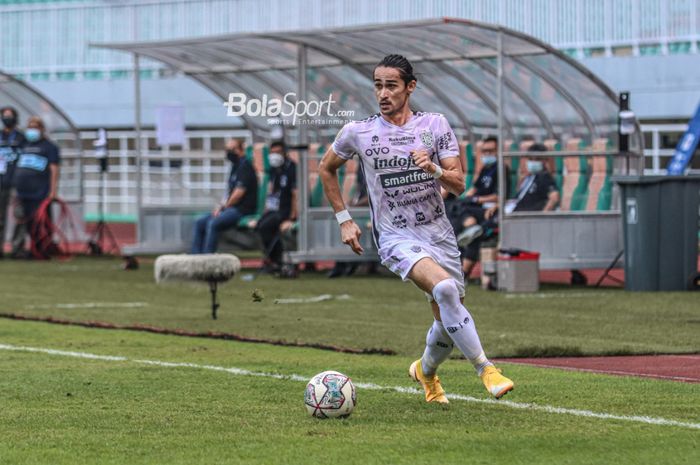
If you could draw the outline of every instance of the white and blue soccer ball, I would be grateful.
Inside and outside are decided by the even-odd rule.
[[[307,411],[311,416],[322,419],[331,418],[341,418],[348,417],[352,412],[356,404],[356,393],[355,388],[350,378],[343,374],[336,371],[325,371],[314,376],[307,385],[305,393],[305,404]]]

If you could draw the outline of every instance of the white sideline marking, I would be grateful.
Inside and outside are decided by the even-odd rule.
[[[505,298],[509,299],[530,298],[583,298],[607,296],[611,294],[607,293],[599,292],[578,292],[580,293],[572,292],[551,292],[546,293],[521,293],[505,294]]]
[[[295,374],[286,375],[262,372],[257,372],[239,368],[197,364],[185,362],[168,362],[164,361],[131,359],[121,356],[109,356],[78,352],[4,344],[0,344],[0,350],[23,352],[42,353],[52,355],[96,360],[125,362],[169,368],[187,368],[216,371],[241,376],[250,376],[306,382],[310,378]],[[647,416],[630,416],[595,412],[591,411],[501,400],[475,398],[475,397],[456,394],[450,394],[446,397],[452,400],[460,400],[469,402],[508,407],[514,409],[527,410],[609,420],[629,421],[653,425],[672,426],[695,429],[700,429],[700,423],[694,423]],[[423,392],[419,389],[400,386],[383,386],[371,383],[354,382],[355,386],[362,389],[375,390],[388,390],[396,392],[423,396]]]
[[[346,300],[350,299],[350,295],[344,294],[334,296],[330,294],[324,294],[316,296],[305,298],[285,298],[275,299],[274,304],[287,304],[310,303],[316,303],[334,299],[341,300]]]
[[[102,302],[88,302],[84,303],[68,303],[33,305],[25,307],[29,309],[50,308],[67,309],[90,308],[136,308],[149,306],[147,302],[122,302],[118,303]]]

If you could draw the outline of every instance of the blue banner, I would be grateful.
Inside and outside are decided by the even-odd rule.
[[[667,168],[669,175],[682,175],[689,164],[700,139],[700,105],[699,105],[694,116],[690,122],[687,130],[679,142],[675,150],[674,155]]]

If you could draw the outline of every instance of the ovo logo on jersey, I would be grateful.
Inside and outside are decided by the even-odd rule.
[[[370,147],[372,148],[367,148],[365,151],[365,155],[368,156],[378,156],[381,154],[385,155],[389,154],[390,150],[388,147]]]

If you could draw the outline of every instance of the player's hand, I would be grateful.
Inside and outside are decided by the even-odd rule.
[[[415,164],[429,174],[434,174],[436,170],[434,164],[431,160],[430,156],[425,149],[420,149],[409,152],[411,156],[414,160]]]
[[[280,232],[284,233],[291,229],[293,227],[294,223],[294,222],[290,220],[286,220],[282,222],[279,228],[280,230]]]
[[[216,218],[216,216],[217,218],[223,209],[223,207],[221,206],[216,206],[212,211],[212,216]]]
[[[361,245],[359,240],[362,233],[360,229],[354,221],[350,220],[345,222],[340,225],[341,233],[341,239],[343,243],[350,246],[354,253],[361,255],[364,251]]]

